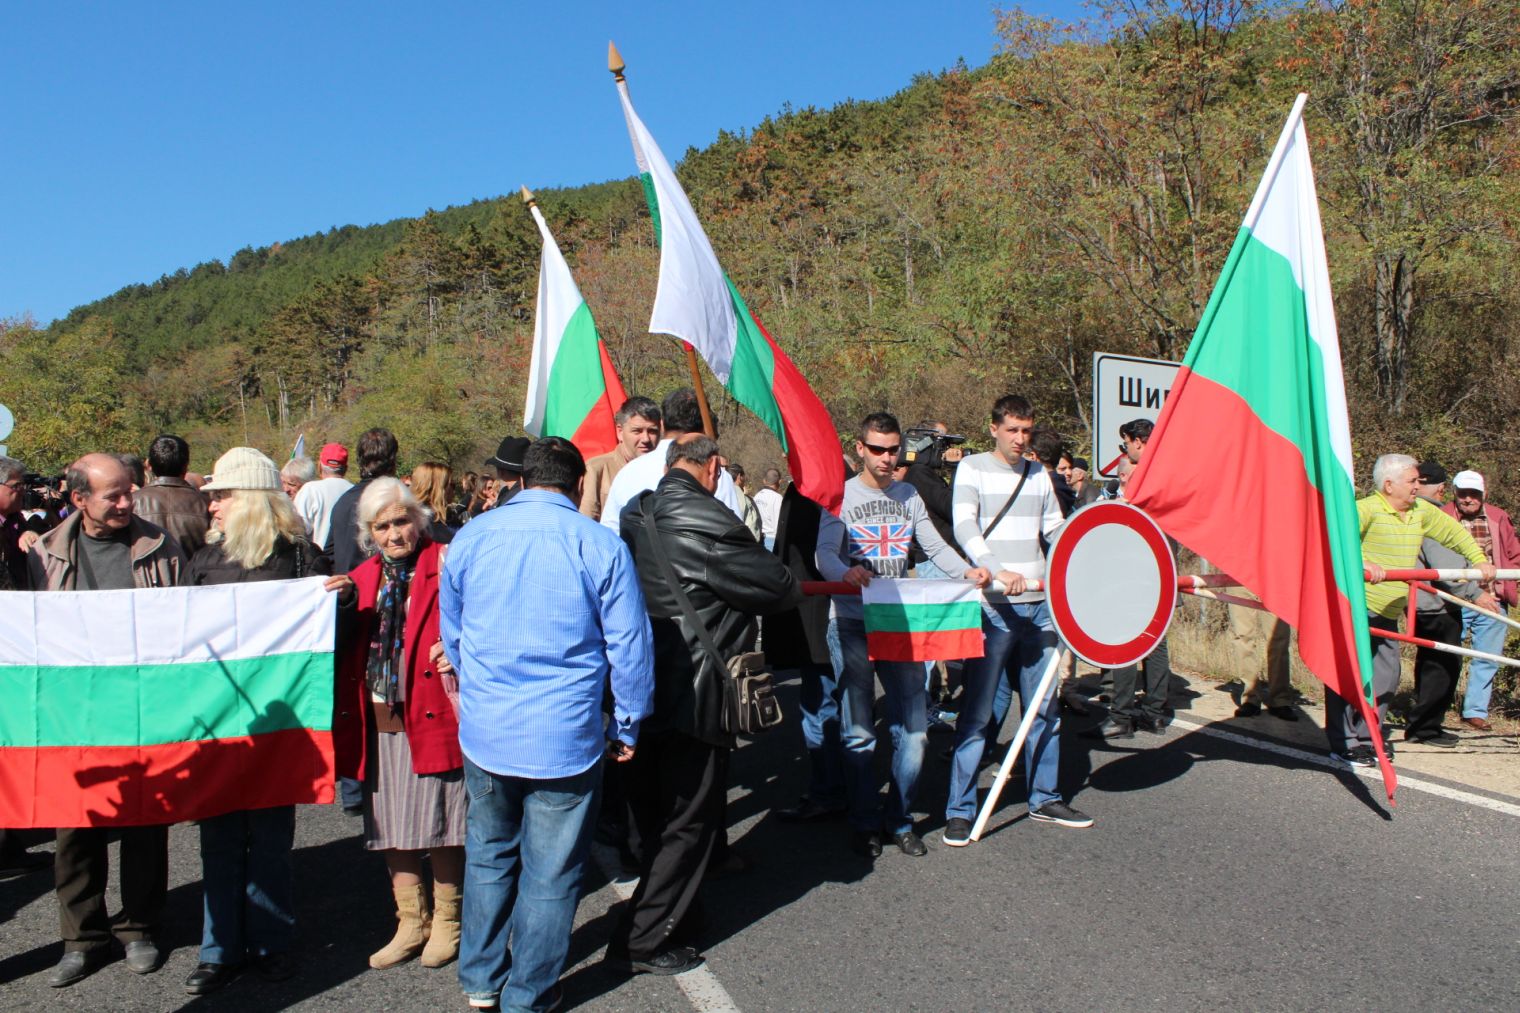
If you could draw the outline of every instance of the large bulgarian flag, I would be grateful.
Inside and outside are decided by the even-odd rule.
[[[0,594],[0,827],[128,826],[194,820],[242,809],[332,801],[335,596],[323,590],[322,578],[194,588]]]
[[[586,459],[613,450],[618,442],[613,415],[627,398],[621,381],[598,334],[593,317],[539,208],[524,188],[524,195],[543,239],[535,331],[526,399],[524,430],[533,437],[557,436],[570,439]]]
[[[802,375],[749,308],[718,262],[715,252],[675,174],[633,108],[625,80],[619,72],[617,84],[635,156],[661,252],[660,277],[650,324],[651,333],[669,334],[692,345],[734,398],[760,418],[782,444],[793,480],[801,493],[836,514],[842,502],[844,471],[838,435],[827,410]]]
[[[946,661],[983,656],[982,615],[982,594],[973,582],[953,579],[892,579],[877,577],[861,590],[863,615],[868,655],[873,660],[896,661]]]
[[[1126,489],[1126,499],[1147,511],[1173,536],[1254,592],[1267,609],[1298,630],[1300,656],[1321,682],[1363,712],[1373,733],[1390,801],[1396,780],[1383,748],[1372,693],[1369,636],[1350,435],[1339,343],[1312,167],[1301,117],[1307,96],[1300,95],[1278,141],[1141,461]]]

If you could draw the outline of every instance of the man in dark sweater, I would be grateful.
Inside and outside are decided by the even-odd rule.
[[[341,496],[334,505],[327,539],[322,553],[332,557],[334,574],[346,574],[372,554],[363,550],[358,543],[357,512],[359,503],[364,491],[375,478],[395,475],[399,446],[394,435],[387,430],[377,428],[365,432],[360,438],[357,446],[360,468],[360,482]]]

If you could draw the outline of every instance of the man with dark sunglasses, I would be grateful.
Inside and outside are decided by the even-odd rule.
[[[833,598],[844,665],[841,681],[841,731],[853,850],[869,859],[881,855],[883,830],[904,854],[917,857],[928,851],[911,822],[912,801],[922,766],[927,736],[924,668],[921,662],[871,661],[867,652],[861,598],[842,594]],[[843,503],[838,518],[826,512],[820,518],[815,566],[825,579],[865,587],[873,577],[901,578],[907,575],[914,538],[932,561],[951,578],[968,578],[984,587],[991,577],[986,569],[969,566],[937,532],[918,493],[911,485],[893,479],[902,440],[898,419],[887,413],[872,413],[862,421],[855,450],[863,465],[860,473],[845,483]],[[886,814],[882,813],[872,765],[876,743],[873,707],[877,677],[883,684],[886,715],[894,748]]]

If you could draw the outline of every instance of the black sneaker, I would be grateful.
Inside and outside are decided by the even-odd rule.
[[[1068,828],[1079,829],[1090,828],[1094,823],[1093,818],[1056,799],[1037,809],[1029,811],[1030,818],[1035,821],[1054,823]]]
[[[1259,702],[1251,701],[1247,701],[1240,704],[1235,711],[1233,716],[1240,717],[1252,717],[1259,716],[1263,710]]]
[[[1268,707],[1268,713],[1277,719],[1289,722],[1295,722],[1299,720],[1299,715],[1292,706],[1282,705]]]
[[[1331,752],[1328,757],[1334,762],[1351,768],[1369,768],[1376,765],[1376,757],[1374,752],[1370,747],[1358,746],[1350,749],[1343,753]]]
[[[880,833],[875,831],[853,831],[851,839],[851,850],[861,856],[873,859],[879,857],[882,853],[882,839]]]
[[[927,847],[919,836],[911,830],[893,834],[893,841],[902,853],[910,857],[923,857],[927,852]]]
[[[951,847],[964,847],[971,843],[972,822],[966,819],[957,817],[948,819],[941,838],[942,843]]]
[[[648,973],[658,975],[677,975],[694,969],[704,964],[704,959],[693,947],[674,947],[646,959],[630,958],[628,962],[629,968],[636,973]]]

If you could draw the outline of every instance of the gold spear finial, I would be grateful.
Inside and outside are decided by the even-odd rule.
[[[608,55],[608,69],[614,76],[616,81],[620,83],[625,80],[624,72],[626,68],[626,64],[614,43],[609,40]]]
[[[521,198],[527,206],[532,207],[537,203],[534,195],[525,185],[520,188]]]

